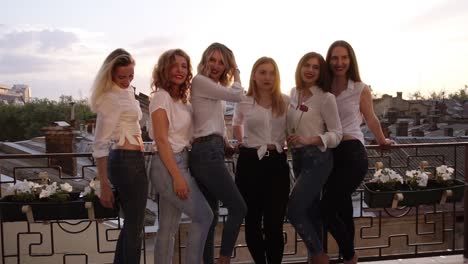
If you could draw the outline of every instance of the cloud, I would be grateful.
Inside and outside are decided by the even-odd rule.
[[[0,55],[0,74],[16,74],[27,73],[42,72],[47,70],[47,69],[52,63],[50,59],[45,58],[33,55],[8,54]]]
[[[412,19],[407,22],[406,26],[417,29],[422,29],[429,28],[434,25],[443,24],[447,23],[459,18],[465,18],[468,14],[468,1],[449,0],[443,1],[438,5],[434,5],[434,6],[418,16],[416,16]]]
[[[4,34],[0,38],[0,49],[13,50],[26,47],[32,47],[32,51],[45,52],[53,52],[69,48],[74,44],[79,42],[79,37],[75,33],[62,30],[58,29],[45,29],[41,30],[17,30]]]

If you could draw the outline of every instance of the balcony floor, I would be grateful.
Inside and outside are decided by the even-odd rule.
[[[440,264],[457,264],[468,263],[468,261],[464,261],[463,255],[448,255],[450,256],[446,256],[430,257],[425,258],[403,259],[390,260],[382,261],[364,262],[360,262],[358,263],[380,264]]]

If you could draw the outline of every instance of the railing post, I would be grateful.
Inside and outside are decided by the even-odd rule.
[[[467,186],[468,180],[468,146],[464,144],[464,179],[465,183],[464,192],[464,254],[464,263],[468,263],[468,233],[467,235],[468,229],[468,184]]]

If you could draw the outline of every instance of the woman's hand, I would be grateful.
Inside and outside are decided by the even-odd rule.
[[[108,208],[113,208],[114,202],[114,197],[111,186],[109,185],[111,184],[106,181],[101,181],[100,186],[101,191],[100,196],[100,202],[103,207]]]
[[[379,145],[380,149],[385,150],[389,150],[391,145],[393,145],[397,143],[393,140],[386,138],[385,137],[385,141],[379,143]]]
[[[298,145],[306,145],[310,144],[306,138],[297,134],[291,134],[287,137],[287,141],[288,145],[293,145],[291,146]]]
[[[176,177],[178,178],[174,178],[173,185],[174,191],[177,197],[178,197],[182,200],[186,200],[190,191],[190,190],[187,183],[183,177]]]

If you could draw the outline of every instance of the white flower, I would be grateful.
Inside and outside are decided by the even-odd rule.
[[[60,184],[60,189],[63,191],[68,192],[72,192],[73,188],[70,184],[66,183],[62,184]]]
[[[35,188],[41,187],[41,185],[37,184],[38,183],[27,181],[26,179],[21,182],[22,181],[20,181],[13,185],[11,183],[7,190],[8,192],[15,193],[31,193],[33,192]]]
[[[423,187],[427,186],[428,179],[429,177],[426,173],[419,170],[413,170],[409,171],[406,171],[406,175],[408,179],[408,182],[415,182],[419,185],[417,186]]]
[[[374,178],[370,180],[372,181],[370,182],[383,183],[394,183],[398,182],[403,183],[403,178],[399,174],[392,170],[387,168],[382,169],[376,170],[375,174],[374,172]]]
[[[46,198],[56,193],[58,188],[57,183],[55,182],[51,183],[53,184],[47,185],[46,184],[45,189],[42,189],[41,194],[40,192],[39,198]]]
[[[451,179],[454,171],[454,169],[445,165],[442,165],[436,168],[436,174],[437,172],[436,178],[439,180],[446,181]]]
[[[94,192],[94,194],[99,197],[100,197],[100,181],[98,180],[92,180],[89,184],[89,186],[86,186],[83,192],[80,193],[80,196],[85,196]]]

